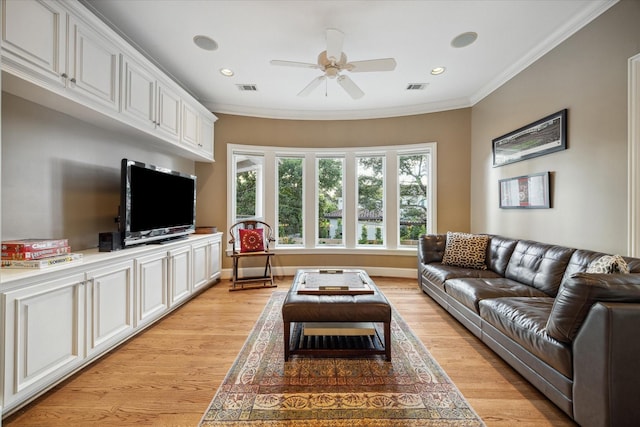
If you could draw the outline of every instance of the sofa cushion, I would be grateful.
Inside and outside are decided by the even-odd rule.
[[[425,264],[436,262],[441,262],[443,257],[446,244],[446,234],[426,234],[421,236],[420,236],[418,248],[418,258],[420,263]]]
[[[482,319],[496,328],[540,359],[566,376],[572,379],[572,354],[570,346],[555,339],[546,333],[545,329],[553,304],[554,298],[548,297],[509,297],[505,298],[485,299],[480,301],[479,306]]]
[[[568,263],[563,276],[563,282],[569,279],[573,274],[586,271],[590,263],[599,258],[607,254],[589,250],[577,249],[572,255]]]
[[[536,288],[544,292],[550,296],[555,296],[561,283],[564,273],[572,254],[575,250],[571,248],[546,244],[530,241],[523,240],[518,242],[511,257],[505,272],[505,277]]]
[[[554,302],[546,327],[547,333],[559,341],[570,342],[574,339],[593,304],[598,301],[609,302],[640,302],[640,274],[604,274],[576,273],[562,284]]]
[[[446,293],[470,309],[477,313],[479,312],[479,301],[483,299],[505,297],[528,297],[535,296],[548,297],[545,293],[537,289],[530,286],[521,284],[512,280],[504,278],[466,278],[462,279],[451,279],[445,282],[445,289]]]
[[[491,236],[487,248],[487,253],[485,261],[489,270],[491,270],[497,273],[501,276],[504,276],[508,263],[518,241],[516,240],[498,236]]]
[[[482,277],[489,278],[499,278],[500,276],[496,273],[490,270],[480,270],[454,266],[446,265],[438,262],[425,265],[423,268],[422,273],[423,278],[431,283],[440,287],[444,290],[444,285],[445,281],[456,278],[478,278]]]
[[[446,244],[442,264],[485,270],[487,267],[485,263],[486,251],[489,238],[487,235],[476,235],[464,233],[447,232]]]

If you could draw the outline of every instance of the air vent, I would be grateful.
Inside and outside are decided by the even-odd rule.
[[[411,83],[407,85],[406,90],[424,90],[427,86],[429,84],[425,83]]]
[[[253,84],[237,84],[238,89],[241,91],[257,91],[257,85]]]

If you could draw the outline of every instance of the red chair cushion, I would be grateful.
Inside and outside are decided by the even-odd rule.
[[[240,241],[240,252],[253,252],[264,251],[264,246],[263,229],[239,229]]]

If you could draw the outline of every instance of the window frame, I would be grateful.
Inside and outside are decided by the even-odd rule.
[[[231,227],[235,209],[235,167],[234,158],[236,154],[254,155],[263,157],[262,208],[262,220],[277,227],[278,221],[278,174],[277,163],[278,157],[296,157],[303,158],[303,245],[289,246],[274,245],[276,252],[284,254],[316,254],[320,253],[345,254],[405,255],[410,256],[415,255],[417,245],[400,245],[398,168],[400,155],[429,153],[427,209],[427,232],[434,233],[437,229],[437,142],[411,144],[382,146],[337,148],[292,148],[227,144],[227,178],[229,185],[227,195],[227,226]],[[384,164],[384,227],[383,245],[358,245],[359,233],[357,218],[358,195],[357,168],[357,158],[382,155]],[[343,158],[343,232],[344,245],[317,245],[318,228],[317,211],[317,158],[338,157]]]

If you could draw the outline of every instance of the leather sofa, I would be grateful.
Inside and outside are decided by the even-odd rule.
[[[606,255],[602,253],[492,235],[483,235],[487,240],[483,264],[474,268],[452,264],[443,259],[447,250],[447,239],[453,240],[451,233],[420,236],[418,251],[418,278],[421,289],[432,298],[581,426],[622,426],[639,425],[640,414],[640,259],[623,257],[630,274],[587,273],[593,263]]]

